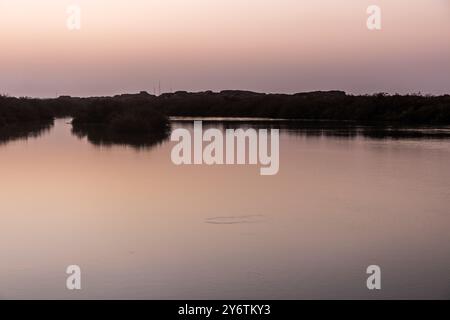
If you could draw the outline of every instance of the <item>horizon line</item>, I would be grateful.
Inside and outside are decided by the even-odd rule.
[[[422,91],[405,93],[393,93],[380,91],[369,93],[360,93],[356,94],[350,93],[344,90],[324,90],[302,91],[290,93],[280,92],[270,92],[256,91],[241,89],[224,89],[219,91],[211,90],[188,91],[186,90],[176,90],[169,92],[163,92],[159,94],[153,94],[146,90],[131,92],[125,92],[109,95],[102,95],[80,96],[66,94],[45,97],[27,96],[15,96],[8,93],[0,93],[0,97],[4,97],[22,99],[30,99],[47,100],[65,98],[76,98],[80,99],[99,98],[112,98],[127,95],[140,95],[145,94],[154,97],[160,97],[164,95],[168,95],[180,93],[195,94],[209,93],[218,94],[229,92],[236,92],[265,95],[279,95],[292,96],[301,94],[324,93],[343,93],[348,96],[374,96],[378,95],[393,96],[411,96],[434,97],[441,97],[450,95],[450,93],[437,94],[423,93]]]

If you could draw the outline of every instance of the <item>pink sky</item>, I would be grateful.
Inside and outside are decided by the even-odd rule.
[[[145,90],[151,92],[160,80],[163,91],[178,90],[198,91],[205,90],[240,89],[269,92],[292,92],[337,89],[353,93],[396,92],[450,93],[450,1],[444,0],[236,0],[0,0],[0,92],[16,96],[95,95],[104,95]],[[369,31],[366,27],[366,9],[373,3],[382,8],[382,31]],[[69,31],[66,26],[68,4],[79,4],[82,10],[81,31]]]

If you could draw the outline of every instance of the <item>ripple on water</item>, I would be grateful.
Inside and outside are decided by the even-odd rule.
[[[262,215],[244,215],[240,216],[227,216],[206,218],[204,223],[213,224],[224,224],[228,225],[233,224],[257,223],[265,221],[264,220],[264,216]]]

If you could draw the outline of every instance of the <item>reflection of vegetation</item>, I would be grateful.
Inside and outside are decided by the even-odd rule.
[[[11,125],[0,127],[0,145],[13,140],[23,139],[27,139],[31,137],[37,137],[46,132],[51,128],[51,123],[41,123],[28,123]]]
[[[138,149],[151,147],[163,142],[168,136],[168,132],[164,131],[160,133],[151,134],[145,133],[138,134],[134,133],[122,133],[115,131],[108,126],[100,125],[74,125],[72,131],[73,134],[80,138],[87,137],[88,141],[97,146],[127,145]]]
[[[386,123],[382,124],[346,122],[340,122],[336,121],[332,122],[303,122],[299,121],[286,125],[284,128],[295,134],[310,136],[330,136],[346,138],[350,138],[363,137],[375,139],[425,139],[446,139],[450,138],[450,128],[446,127],[435,127],[404,125],[399,125],[398,123],[390,124]]]
[[[210,127],[226,129],[246,128],[263,129],[279,129],[283,132],[293,135],[312,137],[328,136],[333,137],[350,138],[363,137],[375,139],[450,139],[450,127],[442,126],[424,126],[400,125],[396,123],[389,124],[358,123],[351,121],[300,121],[302,120],[270,121],[227,121],[203,121],[203,126],[205,130]],[[183,123],[188,126],[192,126],[192,120],[177,120],[173,123]]]

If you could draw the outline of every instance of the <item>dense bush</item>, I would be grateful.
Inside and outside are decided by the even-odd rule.
[[[24,139],[32,136],[36,136],[50,128],[53,122],[52,112],[48,106],[40,100],[36,99],[28,99],[24,98],[18,99],[4,96],[0,96],[0,144],[16,139]]]
[[[74,112],[73,126],[92,125],[100,125],[116,133],[161,133],[167,130],[169,123],[167,117],[144,102],[136,103],[125,102],[114,98],[99,98],[95,99],[91,99],[84,105]]]
[[[154,103],[160,109],[170,116],[212,116],[276,118],[295,119],[340,120],[369,121],[389,121],[405,123],[450,124],[450,95],[440,96],[402,95],[389,95],[383,94],[356,96],[349,95],[339,91],[302,93],[292,95],[274,94],[258,94],[249,92],[233,91],[224,91],[220,93],[207,92],[203,93],[193,93],[179,92],[172,94],[166,94],[158,98]]]
[[[26,123],[51,123],[53,119],[52,109],[41,100],[37,99],[19,98],[15,98],[3,96],[0,96],[0,127],[12,126],[14,125]]]

